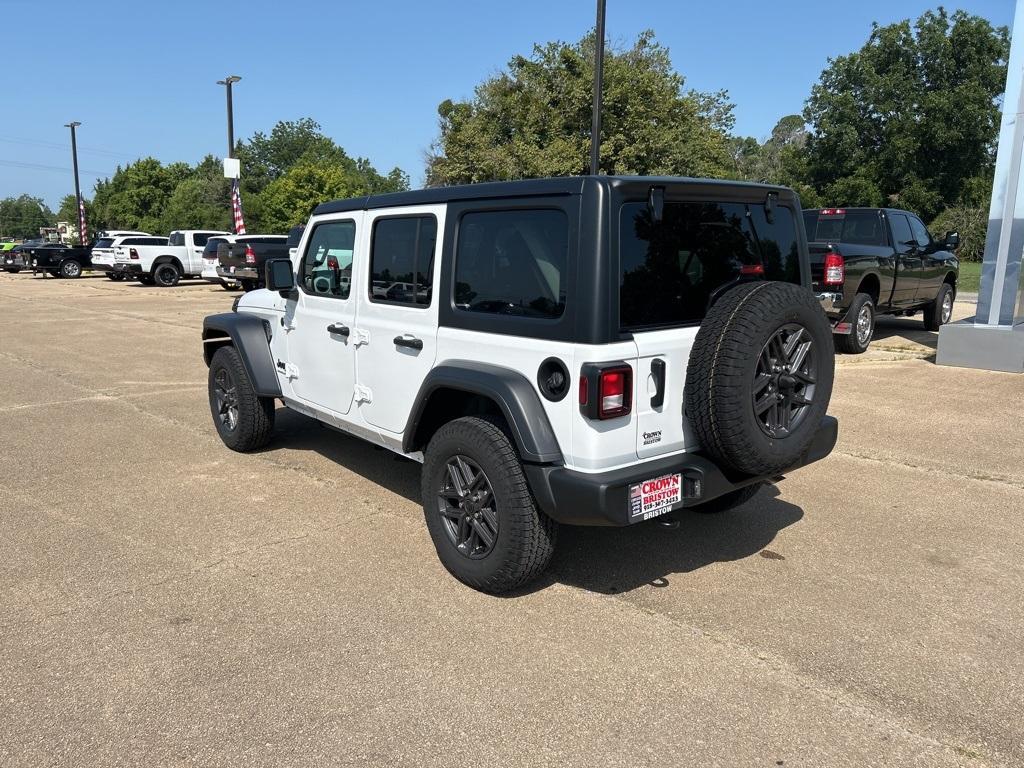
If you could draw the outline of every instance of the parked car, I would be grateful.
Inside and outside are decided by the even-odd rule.
[[[941,242],[934,240],[921,220],[914,214],[903,210],[871,208],[824,208],[804,211],[804,222],[809,242],[813,285],[832,324],[838,348],[847,353],[864,353],[872,339],[877,314],[911,316],[923,311],[925,329],[934,331],[951,319],[958,284],[959,261],[954,252],[959,244],[959,234],[948,232]]]
[[[132,246],[147,245],[166,246],[169,238],[146,235],[116,235],[103,236],[95,242],[92,249],[92,269],[105,272],[108,278],[115,281],[125,280],[126,276],[124,272],[114,270],[116,259],[116,247],[121,246]]]
[[[136,279],[145,284],[171,288],[183,278],[200,277],[203,267],[202,253],[210,237],[222,236],[230,233],[205,230],[176,230],[171,232],[166,245],[118,246],[115,250],[114,272],[124,274],[130,279]]]
[[[225,242],[218,245],[218,260],[217,275],[226,280],[237,280],[246,292],[263,287],[263,267],[269,258],[285,258],[289,256],[288,235],[238,235],[230,242]]]
[[[0,261],[4,270],[9,273],[17,273],[31,264],[27,256],[27,251],[36,246],[41,245],[46,241],[40,239],[27,241],[17,244],[1,253],[0,254]]]
[[[212,419],[224,444],[237,452],[259,449],[272,437],[276,402],[423,464],[422,499],[426,525],[441,561],[454,576],[475,588],[496,593],[514,589],[540,574],[553,554],[559,524],[620,526],[635,524],[683,507],[712,513],[742,504],[781,475],[827,456],[837,441],[837,420],[826,415],[833,381],[834,347],[828,323],[810,289],[809,261],[798,196],[786,188],[734,182],[669,178],[584,177],[477,184],[330,202],[315,208],[295,257],[266,262],[266,288],[240,296],[232,312],[206,317],[202,335]],[[414,284],[415,290],[384,297],[370,289],[377,282]]]
[[[55,277],[72,278],[79,278],[85,270],[91,269],[91,246],[82,247],[59,243],[44,243],[28,249],[25,253],[33,274],[46,273]]]
[[[223,236],[211,237],[203,248],[203,268],[200,276],[208,282],[220,285],[226,290],[236,290],[241,287],[237,280],[221,278],[217,273],[218,261],[217,250],[220,243],[229,243],[234,241],[235,235],[221,235]]]

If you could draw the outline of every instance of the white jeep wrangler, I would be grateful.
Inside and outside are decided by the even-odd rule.
[[[495,183],[425,190],[326,203],[315,209],[293,258],[268,261],[265,288],[239,297],[232,312],[205,318],[203,337],[212,416],[225,445],[241,452],[261,447],[270,439],[277,403],[423,463],[422,494],[426,523],[442,563],[455,577],[480,590],[497,593],[515,589],[542,572],[553,553],[559,524],[625,526],[680,508],[717,511],[741,504],[782,473],[826,457],[837,440],[837,421],[826,414],[833,381],[834,352],[830,326],[811,291],[807,248],[797,195],[782,187],[673,178],[583,177]]]

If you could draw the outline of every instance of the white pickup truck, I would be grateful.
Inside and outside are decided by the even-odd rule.
[[[125,274],[129,279],[137,279],[144,284],[173,288],[183,277],[199,277],[203,269],[203,251],[209,238],[229,234],[221,231],[199,230],[177,230],[170,233],[167,245],[118,246],[115,250],[115,256],[112,272]]]

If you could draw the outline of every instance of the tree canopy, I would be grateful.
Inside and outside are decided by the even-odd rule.
[[[15,197],[8,197],[0,200],[0,238],[27,239],[38,237],[40,227],[51,226],[55,220],[52,211],[43,203],[42,199],[25,194]]]
[[[474,98],[464,102],[443,101],[439,106],[440,136],[428,159],[427,183],[434,185],[533,177],[580,175],[589,170],[592,83],[595,40],[593,33],[577,43],[554,42],[535,46],[531,56],[514,56],[505,71],[477,86]],[[600,149],[601,173],[710,176],[726,174],[730,167],[727,134],[733,126],[732,107],[724,92],[706,93],[685,90],[683,77],[672,68],[669,51],[656,42],[652,31],[642,33],[630,48],[606,50],[603,128]]]

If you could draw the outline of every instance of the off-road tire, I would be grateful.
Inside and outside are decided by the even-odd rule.
[[[238,351],[232,346],[223,346],[216,351],[211,361],[208,379],[208,393],[211,412],[217,432],[226,446],[235,451],[248,452],[264,447],[271,437],[275,419],[275,404],[273,398],[257,396]],[[235,400],[237,408],[237,418],[233,428],[229,428],[221,418],[217,396],[217,376],[222,369],[226,372],[235,389]]]
[[[722,295],[707,312],[691,351],[685,385],[685,414],[707,454],[722,465],[748,475],[773,475],[799,464],[814,439],[827,410],[834,378],[834,347],[829,322],[814,296],[804,287],[788,283],[759,281],[740,284]],[[795,385],[803,388],[802,399],[809,400],[790,422],[785,434],[768,431],[755,413],[754,392],[758,367],[768,349],[768,343],[790,327],[801,348],[804,339],[812,342],[803,359],[806,366],[814,365],[813,390],[799,376],[786,374],[787,393]],[[783,383],[778,373],[769,391],[774,391]]]
[[[923,316],[924,326],[927,331],[938,331],[942,325],[950,321],[952,314],[952,305],[955,298],[955,294],[951,285],[947,283],[943,283],[935,300],[924,308]],[[950,299],[949,313],[947,316],[944,311],[944,303],[948,295]]]
[[[849,335],[835,335],[836,350],[848,354],[861,354],[866,352],[874,335],[876,315],[874,301],[870,295],[862,293],[857,293],[846,316],[849,320],[852,327]],[[860,325],[861,314],[866,312],[870,314],[870,326],[865,337]]]
[[[717,514],[733,509],[746,503],[755,497],[765,483],[754,483],[725,494],[702,504],[691,507],[692,511],[704,514]]]
[[[152,277],[153,282],[157,287],[167,288],[176,286],[181,278],[181,273],[176,264],[169,262],[164,262],[157,265],[153,268]]]
[[[76,279],[82,277],[82,266],[79,262],[69,259],[62,262],[59,267],[59,275],[64,278],[71,279]]]
[[[548,565],[555,548],[558,524],[537,508],[528,486],[518,455],[505,432],[494,420],[478,417],[463,417],[445,424],[433,436],[426,450],[422,476],[422,499],[426,524],[441,562],[454,577],[473,588],[487,593],[500,594],[516,589],[540,575]],[[493,548],[481,559],[472,559],[460,551],[449,537],[439,506],[439,494],[448,475],[448,461],[459,455],[469,458],[482,469],[491,487],[498,527]]]

